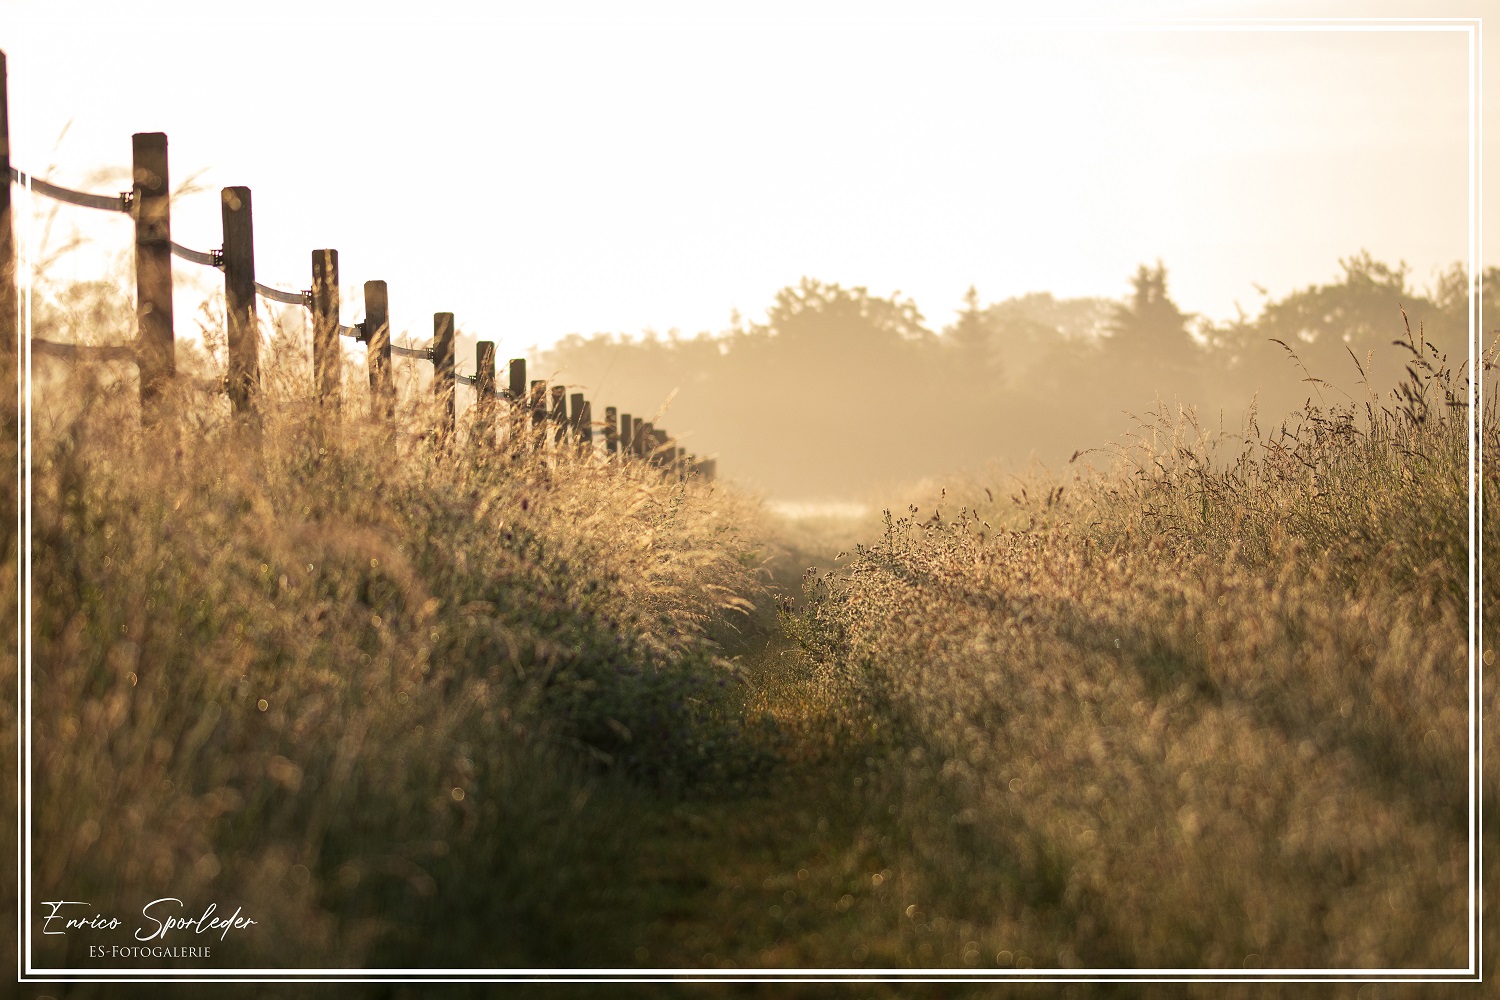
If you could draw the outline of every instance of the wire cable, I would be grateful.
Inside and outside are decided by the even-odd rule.
[[[100,210],[124,213],[129,212],[130,193],[107,196],[75,191],[32,176],[10,167],[10,180],[24,186],[29,184],[29,189],[48,198],[77,206]]]
[[[49,198],[76,206],[129,214],[132,192],[109,196],[76,191],[40,179],[11,167],[9,172],[11,182],[29,186],[29,190]],[[135,359],[135,347],[127,345],[96,346],[68,344],[32,338],[33,349],[42,354],[69,359],[94,358],[101,360]],[[171,253],[184,260],[203,266],[223,268],[222,252],[200,252],[170,240]],[[284,304],[309,307],[309,292],[290,292],[281,290],[256,281],[255,290],[266,299]],[[391,343],[392,355],[433,361],[432,347],[413,348]],[[363,340],[363,328],[339,325],[339,335],[358,340]],[[476,384],[476,376],[457,375],[456,380],[468,385]],[[206,391],[211,383],[211,379],[202,386]]]
[[[216,268],[222,268],[222,252],[213,252],[205,253],[187,248],[174,241],[170,241],[171,251],[175,256],[193,263]]]
[[[258,293],[267,299],[285,304],[307,306],[307,294],[303,292],[289,292],[274,288],[257,281],[255,287]]]
[[[31,341],[32,350],[37,353],[73,361],[86,360],[136,360],[136,350],[133,345],[83,345],[50,341],[45,339],[33,337]]]

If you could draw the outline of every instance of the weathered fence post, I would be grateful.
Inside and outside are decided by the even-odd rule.
[[[8,91],[6,54],[0,50],[0,188],[0,256],[0,350],[19,358],[19,300],[17,288],[17,259],[11,193],[8,118]],[[16,373],[19,380],[19,366]]]
[[[647,453],[646,444],[652,425],[639,416],[632,419],[632,432],[631,436],[632,454],[638,458],[644,458]]]
[[[138,330],[137,359],[143,418],[149,420],[144,409],[157,399],[175,373],[170,222],[170,192],[168,172],[167,138],[164,133],[137,133],[132,136],[133,168],[132,206],[135,223],[135,252]]]
[[[629,413],[622,413],[619,418],[618,441],[618,452],[622,461],[632,455],[633,445],[633,419]]]
[[[523,405],[526,398],[527,383],[526,378],[526,359],[511,359],[509,363],[509,376],[508,397],[514,407]]]
[[[553,443],[561,443],[567,436],[567,412],[566,387],[561,385],[553,385],[551,389],[551,409],[550,418],[555,426]]]
[[[576,445],[584,443],[585,427],[583,413],[585,402],[583,393],[570,393],[568,413],[570,437]]]
[[[510,359],[508,367],[508,376],[506,426],[507,441],[513,445],[522,441],[522,432],[525,425],[526,385],[526,363],[524,359]]]
[[[538,449],[545,443],[545,424],[547,417],[547,392],[545,380],[532,380],[530,384],[530,398],[531,426],[533,433],[532,449]]]
[[[581,397],[577,397],[581,403],[581,416],[577,417],[578,439],[583,451],[587,452],[592,450],[593,438],[593,427],[591,402]]]
[[[255,280],[252,205],[250,188],[241,186],[221,188],[221,211],[227,330],[227,390],[235,413],[250,414],[255,412],[259,387],[259,335]]]
[[[442,434],[451,434],[456,426],[455,404],[456,388],[456,376],[454,346],[454,314],[449,312],[434,313],[433,357],[434,377],[434,393],[440,404],[442,427]]]
[[[339,342],[339,324],[340,308],[338,255],[335,249],[317,249],[311,253],[312,270],[313,368],[315,395],[319,404],[337,412],[340,403],[341,359],[342,354]]]
[[[394,386],[387,282],[380,280],[371,280],[364,283],[365,316],[364,337],[367,347],[367,366],[369,371],[372,399],[372,412],[389,420],[394,414],[395,391]]]
[[[478,415],[482,417],[488,416],[495,391],[496,359],[495,343],[487,341],[479,341],[476,345],[476,371],[474,387],[476,404]]]
[[[605,409],[605,420],[604,429],[605,451],[607,456],[617,455],[619,446],[618,435],[618,421],[617,408],[608,405]]]

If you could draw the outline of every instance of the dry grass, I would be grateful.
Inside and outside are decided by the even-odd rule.
[[[1133,967],[1457,967],[1467,962],[1467,553],[1465,416],[1455,375],[1411,344],[1416,359],[1403,396],[1360,412],[1313,407],[1275,434],[1228,441],[1200,434],[1190,421],[1163,421],[1134,445],[1117,471],[1005,497],[971,483],[932,516],[914,506],[841,571],[809,579],[807,611],[786,618],[801,644],[808,683],[842,688],[840,731],[866,738],[879,782],[892,790],[899,851],[890,905],[908,916],[911,931],[894,957],[901,964]],[[1493,412],[1482,423],[1490,455],[1500,444]],[[1483,477],[1487,497],[1500,500],[1492,467]]]
[[[1031,967],[1452,967],[1466,960],[1467,444],[1453,374],[1416,344],[1407,396],[1355,410],[1314,408],[1274,434],[1203,435],[1188,416],[1154,422],[1109,473],[949,486],[942,509],[912,509],[832,571],[809,575],[802,610],[783,598],[777,629],[762,581],[766,552],[821,561],[827,539],[794,534],[768,542],[765,516],[726,491],[516,446],[469,430],[446,444],[418,434],[435,416],[414,404],[390,431],[352,410],[332,422],[297,396],[309,373],[289,335],[266,376],[274,398],[258,438],[201,398],[181,401],[171,431],[137,431],[130,382],[100,383],[86,368],[45,386],[34,466],[35,870],[38,898],[78,898],[131,914],[157,895],[244,905],[265,930],[228,943],[224,959],[249,965]],[[1493,412],[1482,423],[1491,456],[1500,443]],[[88,964],[73,952],[39,952],[42,961]],[[1500,478],[1489,468],[1481,480],[1492,509]]]
[[[140,432],[130,379],[109,384],[86,367],[41,386],[33,472],[34,827],[36,899],[86,899],[102,913],[137,914],[146,900],[168,896],[242,907],[260,922],[256,933],[229,937],[214,965],[586,964],[614,931],[590,915],[608,865],[619,863],[630,818],[620,798],[741,787],[762,769],[763,755],[741,739],[739,669],[715,642],[759,593],[734,498],[639,465],[621,467],[515,444],[530,432],[514,426],[504,444],[471,424],[452,442],[421,433],[437,415],[413,404],[392,429],[352,410],[333,421],[294,394],[283,351],[266,374],[271,393],[259,433],[230,421],[222,401],[181,398],[160,430]],[[39,962],[89,965],[76,935],[37,939]]]

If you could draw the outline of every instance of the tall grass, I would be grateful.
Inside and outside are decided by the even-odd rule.
[[[876,967],[1454,967],[1467,959],[1468,441],[1463,375],[1411,338],[1408,381],[1396,396],[1306,409],[1269,433],[1205,434],[1189,414],[1160,413],[1108,471],[1024,483],[952,482],[938,509],[911,507],[830,572],[807,573],[803,606],[764,587],[763,552],[813,553],[816,538],[769,538],[754,508],[727,491],[532,445],[527,426],[464,421],[455,439],[433,438],[436,412],[410,402],[392,425],[368,419],[356,371],[338,420],[308,403],[302,345],[287,334],[271,357],[262,427],[238,427],[219,401],[184,395],[158,430],[139,430],[132,383],[83,367],[42,385],[33,461],[34,869],[37,899],[74,898],[125,914],[162,895],[242,907],[261,923],[216,947],[214,963],[271,966],[866,965]],[[39,961],[86,967],[85,937],[37,939]],[[1493,510],[1500,478],[1488,464],[1477,484]],[[1489,456],[1500,444],[1494,411],[1479,422]]]
[[[1125,967],[1442,968],[1468,962],[1468,442],[1463,376],[1412,339],[1407,380],[1395,396],[1357,408],[1313,404],[1273,433],[1223,437],[1167,414],[1122,453],[1118,468],[1012,497],[975,484],[955,486],[942,508],[887,517],[883,535],[839,570],[809,577],[806,608],[784,614],[810,687],[835,687],[841,732],[863,742],[898,828],[886,924],[905,927],[889,963]],[[1489,456],[1500,446],[1493,408],[1480,422]],[[1493,510],[1500,478],[1488,464],[1481,485]],[[1495,520],[1486,514],[1482,540],[1495,544]]]
[[[594,905],[628,850],[631,795],[678,796],[741,788],[763,769],[765,755],[743,739],[741,669],[719,643],[761,592],[748,554],[756,544],[732,495],[636,464],[621,467],[550,445],[536,450],[526,425],[470,421],[456,438],[432,436],[436,409],[409,404],[393,425],[368,419],[356,371],[340,420],[300,396],[300,355],[286,345],[270,359],[261,427],[238,426],[220,400],[178,396],[156,430],[140,430],[132,382],[82,367],[38,386],[32,546],[34,898],[88,901],[97,912],[131,915],[159,896],[245,911],[258,926],[215,943],[214,966],[591,965],[610,956],[617,929],[603,925]],[[88,935],[36,938],[38,962],[86,966]]]

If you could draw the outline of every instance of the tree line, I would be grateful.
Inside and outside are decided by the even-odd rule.
[[[1057,298],[1043,291],[985,304],[971,287],[951,323],[936,330],[912,300],[807,278],[778,292],[761,322],[735,321],[729,330],[692,336],[571,335],[541,355],[542,368],[570,382],[630,393],[620,404],[649,414],[670,396],[670,423],[698,454],[719,453],[742,478],[783,496],[847,496],[888,484],[1003,460],[1061,465],[1074,453],[1116,440],[1157,403],[1194,405],[1203,423],[1239,431],[1253,403],[1260,427],[1272,426],[1305,401],[1358,405],[1393,388],[1411,354],[1392,346],[1406,328],[1459,365],[1467,359],[1468,301],[1465,271],[1455,264],[1430,288],[1414,288],[1405,265],[1387,265],[1362,252],[1341,261],[1338,278],[1265,301],[1257,313],[1219,322],[1184,312],[1169,296],[1167,269],[1159,262],[1138,267],[1123,298]],[[1500,268],[1486,272],[1487,316],[1500,316]]]

